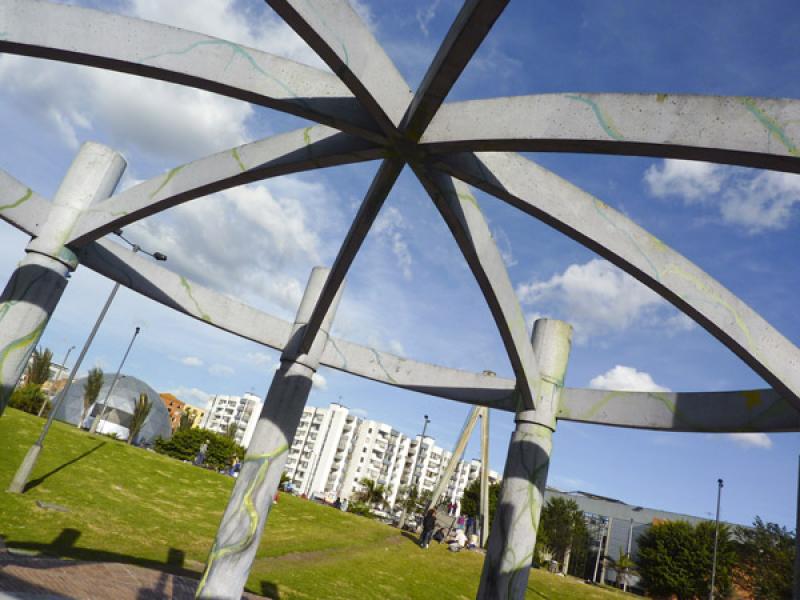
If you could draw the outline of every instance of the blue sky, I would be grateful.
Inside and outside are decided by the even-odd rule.
[[[447,100],[549,92],[655,92],[800,97],[800,58],[796,51],[800,12],[796,2],[727,3],[719,2],[516,2],[510,4]],[[0,56],[0,117],[4,135],[1,167],[45,196],[51,197],[81,141],[94,140],[119,149],[129,161],[123,187],[190,160],[251,140],[303,126],[299,119],[186,88],[33,59]],[[794,309],[800,284],[800,177],[713,165],[624,157],[536,154],[532,158],[619,209],[718,279],[797,345],[800,328]],[[721,390],[765,386],[762,380],[719,343],[664,302],[583,247],[497,200],[478,194],[528,318],[550,316],[572,321],[576,332],[566,385],[681,390]],[[125,229],[131,239],[169,256],[169,268],[291,321],[310,267],[330,264],[377,166],[366,164],[271,180],[195,201]],[[351,272],[335,326],[337,335],[410,357],[455,367],[512,374],[498,334],[478,289],[440,217],[408,169],[386,203]],[[562,423],[556,435],[549,483],[564,490],[581,489],[646,506],[704,516],[714,510],[717,477],[725,478],[722,518],[747,524],[756,516],[794,528],[800,434],[746,435],[671,434]],[[135,325],[144,328],[125,369],[157,388],[199,405],[212,394],[266,393],[278,353],[203,325],[125,290],[121,291],[85,363],[114,371]],[[212,34],[321,67],[319,59],[258,0],[197,0],[189,12],[182,3],[133,0],[83,3]],[[425,413],[433,419],[428,431],[446,448],[453,444],[469,407],[387,387],[324,369],[309,402],[319,406],[339,400],[357,412],[389,423],[409,434],[418,433]],[[412,87],[416,87],[461,4],[457,2],[361,2],[357,7]],[[42,340],[60,359],[70,345],[81,345],[112,284],[81,267],[75,274]],[[22,255],[26,237],[5,225],[0,228],[0,278],[7,278]],[[491,467],[501,471],[513,421],[509,414],[492,413]],[[474,442],[466,455],[478,456]]]

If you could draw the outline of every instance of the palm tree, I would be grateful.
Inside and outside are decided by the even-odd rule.
[[[36,385],[40,391],[42,386],[48,381],[50,376],[50,367],[52,360],[52,351],[46,347],[43,351],[36,347],[33,352],[31,359],[26,371],[26,381],[27,385]],[[47,397],[42,393],[42,401],[38,413],[38,417],[42,415],[48,403]]]
[[[361,502],[371,505],[381,505],[385,503],[386,490],[385,486],[379,484],[373,480],[366,477],[359,482],[363,489],[357,494],[356,499]]]
[[[99,368],[94,368],[89,371],[87,380],[84,386],[83,405],[82,416],[76,427],[81,428],[86,418],[89,409],[96,401],[104,382],[104,376],[103,371]]]
[[[129,428],[129,436],[127,442],[131,445],[142,427],[152,407],[152,405],[146,393],[141,393],[134,409]]]
[[[635,570],[636,566],[631,557],[620,548],[619,551],[619,556],[616,560],[609,557],[608,559],[617,574],[616,579],[617,586],[623,588],[627,588],[630,576]]]
[[[191,429],[194,421],[194,411],[188,407],[181,415],[179,420],[178,431],[185,431]]]
[[[235,440],[236,435],[237,431],[237,423],[233,421],[228,424],[225,434],[230,440]]]
[[[33,352],[32,357],[26,372],[26,377],[27,383],[31,383],[41,385],[47,382],[50,376],[50,368],[52,360],[52,352],[48,347],[43,350],[36,348]]]

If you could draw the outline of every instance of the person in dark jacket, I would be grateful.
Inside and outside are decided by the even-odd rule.
[[[436,519],[434,509],[429,509],[423,520],[423,526],[420,544],[421,548],[428,548],[436,525]]]

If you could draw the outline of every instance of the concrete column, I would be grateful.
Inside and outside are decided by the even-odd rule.
[[[558,320],[540,319],[535,324],[532,338],[535,355],[539,364],[541,383],[535,409],[519,411],[515,418],[516,428],[512,435],[499,500],[491,530],[477,598],[481,600],[521,599],[525,597],[544,495],[557,410],[570,350],[571,326]]]
[[[327,342],[329,328],[341,293],[340,288],[308,353],[299,355],[298,351],[305,327],[329,273],[328,269],[317,267],[312,272],[297,314],[291,338],[281,356],[281,364],[272,381],[251,442],[209,555],[205,571],[198,588],[196,597],[211,600],[240,599],[254,559],[259,542],[279,484],[281,474],[312,385],[312,376],[318,367],[321,354]]]
[[[78,256],[63,244],[81,216],[82,212],[94,202],[106,199],[112,194],[127,164],[120,155],[107,147],[93,143],[84,143],[54,197],[52,205],[37,236],[26,247],[26,255],[18,265],[0,296],[0,415],[2,415],[12,392],[26,367],[29,357],[39,340],[50,317],[55,309],[66,286],[68,273],[77,268]]]
[[[489,445],[489,410],[486,406],[481,408],[481,461],[482,465],[481,472],[481,498],[480,509],[481,511],[479,528],[480,532],[479,542],[481,547],[485,547],[489,533]]]

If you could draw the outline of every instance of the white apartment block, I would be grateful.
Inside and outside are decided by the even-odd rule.
[[[360,482],[368,478],[385,487],[387,504],[393,507],[402,488],[411,486],[423,491],[432,491],[453,454],[435,445],[433,438],[417,436],[412,439],[384,423],[360,418],[350,414],[347,408],[339,404],[332,404],[327,408],[306,407],[288,455],[284,470],[297,492],[311,497],[320,496],[331,502],[338,497],[349,500],[362,489]],[[480,476],[481,461],[473,460],[468,462],[460,461],[442,500],[448,502],[459,501],[466,487]],[[490,470],[489,481],[499,481],[498,474]]]
[[[249,392],[241,396],[216,395],[209,403],[204,417],[200,427],[223,434],[227,433],[232,423],[235,427],[234,441],[246,448],[249,444],[255,429],[261,409],[263,403],[259,397]]]

